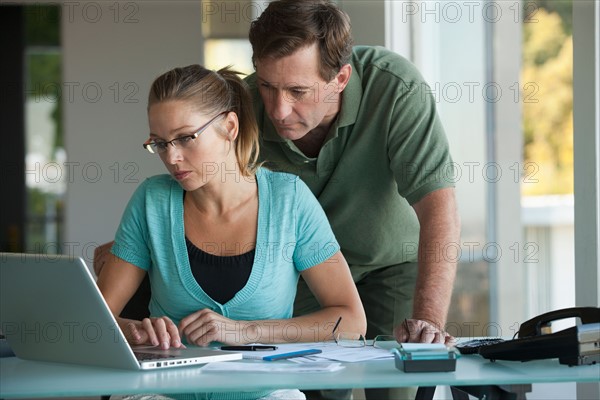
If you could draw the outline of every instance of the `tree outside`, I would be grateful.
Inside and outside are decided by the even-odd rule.
[[[523,62],[522,72],[523,102],[524,157],[525,165],[531,166],[529,179],[525,180],[522,191],[522,195],[549,195],[572,194],[574,189],[573,166],[573,88],[572,3],[571,1],[538,1],[535,8],[530,7],[529,18],[524,25]]]

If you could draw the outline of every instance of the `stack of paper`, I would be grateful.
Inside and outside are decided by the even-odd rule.
[[[376,360],[393,359],[393,354],[388,350],[376,348],[369,346],[357,348],[343,347],[335,345],[324,348],[322,348],[323,353],[308,357],[312,359],[325,360],[323,359],[344,362],[358,362],[372,360]]]

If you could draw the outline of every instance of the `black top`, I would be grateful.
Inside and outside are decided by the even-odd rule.
[[[224,304],[233,298],[237,292],[243,288],[247,282],[251,273],[254,260],[255,249],[240,255],[230,256],[218,256],[207,253],[197,247],[186,237],[186,244],[192,273],[195,279],[205,293],[220,304]]]

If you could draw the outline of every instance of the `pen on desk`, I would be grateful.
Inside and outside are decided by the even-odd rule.
[[[221,346],[220,350],[235,351],[262,351],[277,350],[277,346],[265,345],[241,345],[235,346]]]
[[[307,350],[302,350],[268,356],[263,357],[263,361],[274,361],[292,358],[299,357],[303,357],[309,355],[322,353],[322,350],[318,349],[305,349]]]
[[[335,334],[336,330],[338,327],[342,319],[342,317],[340,316],[337,321],[332,331],[332,335],[334,338],[335,340]]]

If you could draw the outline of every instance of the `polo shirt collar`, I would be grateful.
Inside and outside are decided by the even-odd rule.
[[[354,64],[351,61],[352,71],[351,76],[348,84],[342,94],[342,106],[337,119],[337,127],[343,127],[351,125],[355,123],[358,115],[363,93],[361,82]]]

